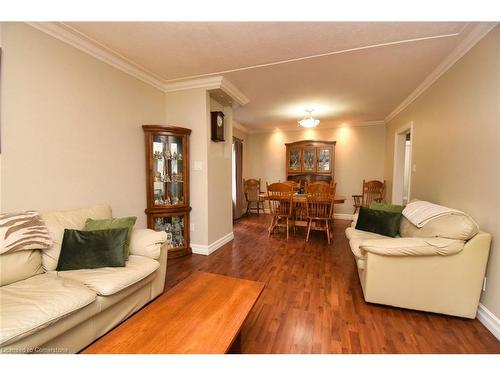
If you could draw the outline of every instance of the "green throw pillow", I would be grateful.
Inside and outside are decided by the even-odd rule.
[[[396,213],[402,213],[404,206],[399,205],[395,205],[386,203],[372,202],[369,207],[370,209]]]
[[[359,215],[355,229],[381,234],[385,236],[394,237],[398,234],[401,217],[401,213],[396,213],[379,210],[375,210],[363,207],[360,207]]]
[[[125,245],[128,230],[125,228],[111,229],[89,231],[85,231],[65,229],[62,244],[61,251],[56,270],[60,271],[82,269],[88,269],[106,267],[121,267],[125,266],[125,260],[123,254],[123,249]]]
[[[128,233],[124,249],[124,259],[128,261],[129,255],[129,249],[131,236],[133,228],[137,218],[134,216],[130,217],[116,218],[108,219],[96,220],[88,218],[83,229],[84,230],[96,230],[109,229],[126,228],[128,229]]]

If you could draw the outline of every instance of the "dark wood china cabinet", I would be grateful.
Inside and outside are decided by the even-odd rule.
[[[335,141],[317,141],[306,140],[286,144],[286,170],[287,180],[300,181],[302,185],[306,182],[321,181],[334,181]]]
[[[142,125],[145,133],[146,153],[147,207],[145,211],[147,215],[148,227],[158,231],[164,230],[167,234],[168,258],[175,258],[191,253],[189,237],[189,216],[191,208],[189,201],[189,136],[192,130],[180,127],[151,125]]]

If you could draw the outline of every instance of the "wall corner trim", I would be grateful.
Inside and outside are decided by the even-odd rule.
[[[191,243],[192,252],[196,254],[205,255],[209,255],[217,250],[221,247],[234,239],[234,234],[235,233],[231,232],[218,239],[209,245],[200,245]]]
[[[462,57],[488,33],[499,23],[497,22],[482,22],[477,24],[465,39],[424,79],[425,80],[384,119],[387,124],[390,121],[407,107],[432,85],[440,77],[447,71]]]
[[[482,304],[480,302],[478,309],[477,315],[477,319],[500,341],[500,319],[497,317]]]

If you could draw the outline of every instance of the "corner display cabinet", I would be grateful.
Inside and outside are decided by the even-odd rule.
[[[146,153],[147,207],[145,211],[147,215],[148,227],[157,231],[165,231],[167,235],[168,258],[177,258],[191,253],[189,237],[189,214],[191,209],[189,201],[189,136],[192,130],[179,127],[171,127],[155,125],[142,125],[145,133]]]
[[[302,184],[306,182],[323,181],[329,182],[334,181],[335,141],[314,141],[307,140],[284,144],[286,147],[286,168],[287,180],[293,180]]]

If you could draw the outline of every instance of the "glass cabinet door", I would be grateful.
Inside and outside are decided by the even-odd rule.
[[[332,157],[332,148],[328,147],[323,147],[325,148],[318,148],[318,155],[317,172],[322,173],[330,173],[332,169],[332,162],[333,164]]]
[[[314,146],[309,148],[304,148],[303,153],[303,164],[302,168],[303,171],[314,172],[316,169],[316,154]]]
[[[168,250],[173,249],[178,250],[187,247],[187,235],[186,231],[187,225],[186,218],[186,214],[180,213],[181,214],[166,215],[162,214],[154,215],[152,216],[153,226],[152,226],[155,231],[165,231],[167,235],[167,240],[166,242]]]
[[[153,180],[153,202],[155,206],[183,205],[185,197],[184,170],[184,162],[183,147],[184,137],[180,136],[162,135],[154,134],[152,143],[153,161],[153,172],[152,176]]]
[[[301,149],[297,148],[291,148],[289,152],[288,159],[289,170],[292,171],[296,172],[300,172],[301,170]]]

